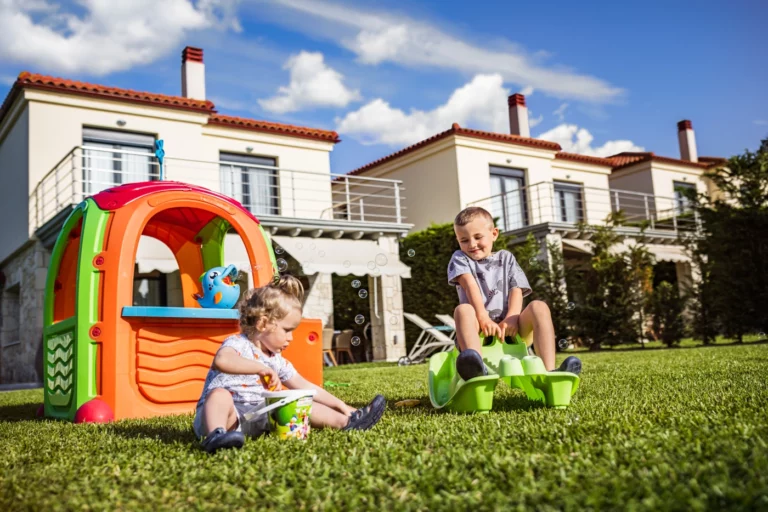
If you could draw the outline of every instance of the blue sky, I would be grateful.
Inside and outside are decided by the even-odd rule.
[[[0,0],[0,94],[5,95],[17,73],[24,70],[157,93],[180,94],[180,51],[186,44],[204,48],[208,95],[221,113],[337,130],[344,141],[332,152],[332,171],[341,174],[449,127],[454,121],[468,127],[507,132],[506,94],[526,91],[533,136],[558,141],[566,150],[602,156],[624,150],[645,150],[678,158],[676,123],[682,119],[692,119],[700,155],[728,156],[756,146],[768,133],[768,67],[762,64],[768,44],[768,3],[760,1],[724,2],[587,2],[506,2],[426,1],[226,0],[132,0],[85,0],[59,3],[48,0]]]

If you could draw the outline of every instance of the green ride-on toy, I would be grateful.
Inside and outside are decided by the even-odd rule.
[[[429,387],[431,404],[436,408],[457,412],[487,412],[492,409],[494,389],[500,379],[512,387],[522,389],[530,400],[540,401],[547,406],[562,409],[570,404],[571,397],[578,389],[579,377],[573,373],[557,371],[547,372],[540,357],[528,355],[527,346],[519,336],[515,336],[514,342],[505,342],[494,336],[491,343],[482,346],[482,357],[489,370],[488,376],[481,376],[465,381],[456,373],[456,362],[459,352],[455,347],[452,351],[437,353],[429,359]]]

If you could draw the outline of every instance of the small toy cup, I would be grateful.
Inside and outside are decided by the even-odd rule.
[[[261,410],[269,414],[269,421],[273,432],[281,439],[306,439],[310,431],[310,418],[313,400],[316,390],[283,390],[285,391],[266,392],[262,393],[266,400],[266,407]]]

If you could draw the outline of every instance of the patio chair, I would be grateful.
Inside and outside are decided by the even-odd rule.
[[[407,319],[422,329],[420,334],[410,353],[399,360],[397,364],[405,365],[422,362],[430,355],[436,351],[445,350],[449,350],[454,347],[454,341],[444,333],[452,329],[447,326],[432,326],[416,314],[408,313],[402,313]]]
[[[355,363],[355,360],[352,354],[351,347],[351,340],[355,331],[348,329],[344,330],[336,336],[336,346],[335,350],[336,354],[336,361],[341,361],[340,354],[345,353],[348,357],[351,363]]]
[[[323,334],[323,357],[328,357],[333,366],[338,366],[332,348],[333,343],[334,329],[323,329],[322,336]]]

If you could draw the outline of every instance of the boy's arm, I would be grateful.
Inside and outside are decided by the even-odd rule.
[[[495,335],[500,336],[502,335],[501,331],[496,323],[491,320],[489,315],[485,308],[483,298],[480,289],[471,273],[460,275],[457,279],[459,284],[465,292],[470,304],[474,308],[479,325],[481,330],[485,336]]]
[[[269,389],[269,383],[279,382],[279,378],[277,372],[265,365],[256,361],[247,359],[240,356],[234,348],[230,347],[224,347],[219,350],[214,358],[213,363],[214,368],[221,372],[229,374],[234,374],[259,375],[265,388]]]
[[[290,389],[311,389],[318,390],[313,400],[338,411],[348,416],[356,409],[347,405],[341,400],[329,393],[321,387],[314,384],[308,381],[297,372],[293,377],[283,382],[286,387]]]

